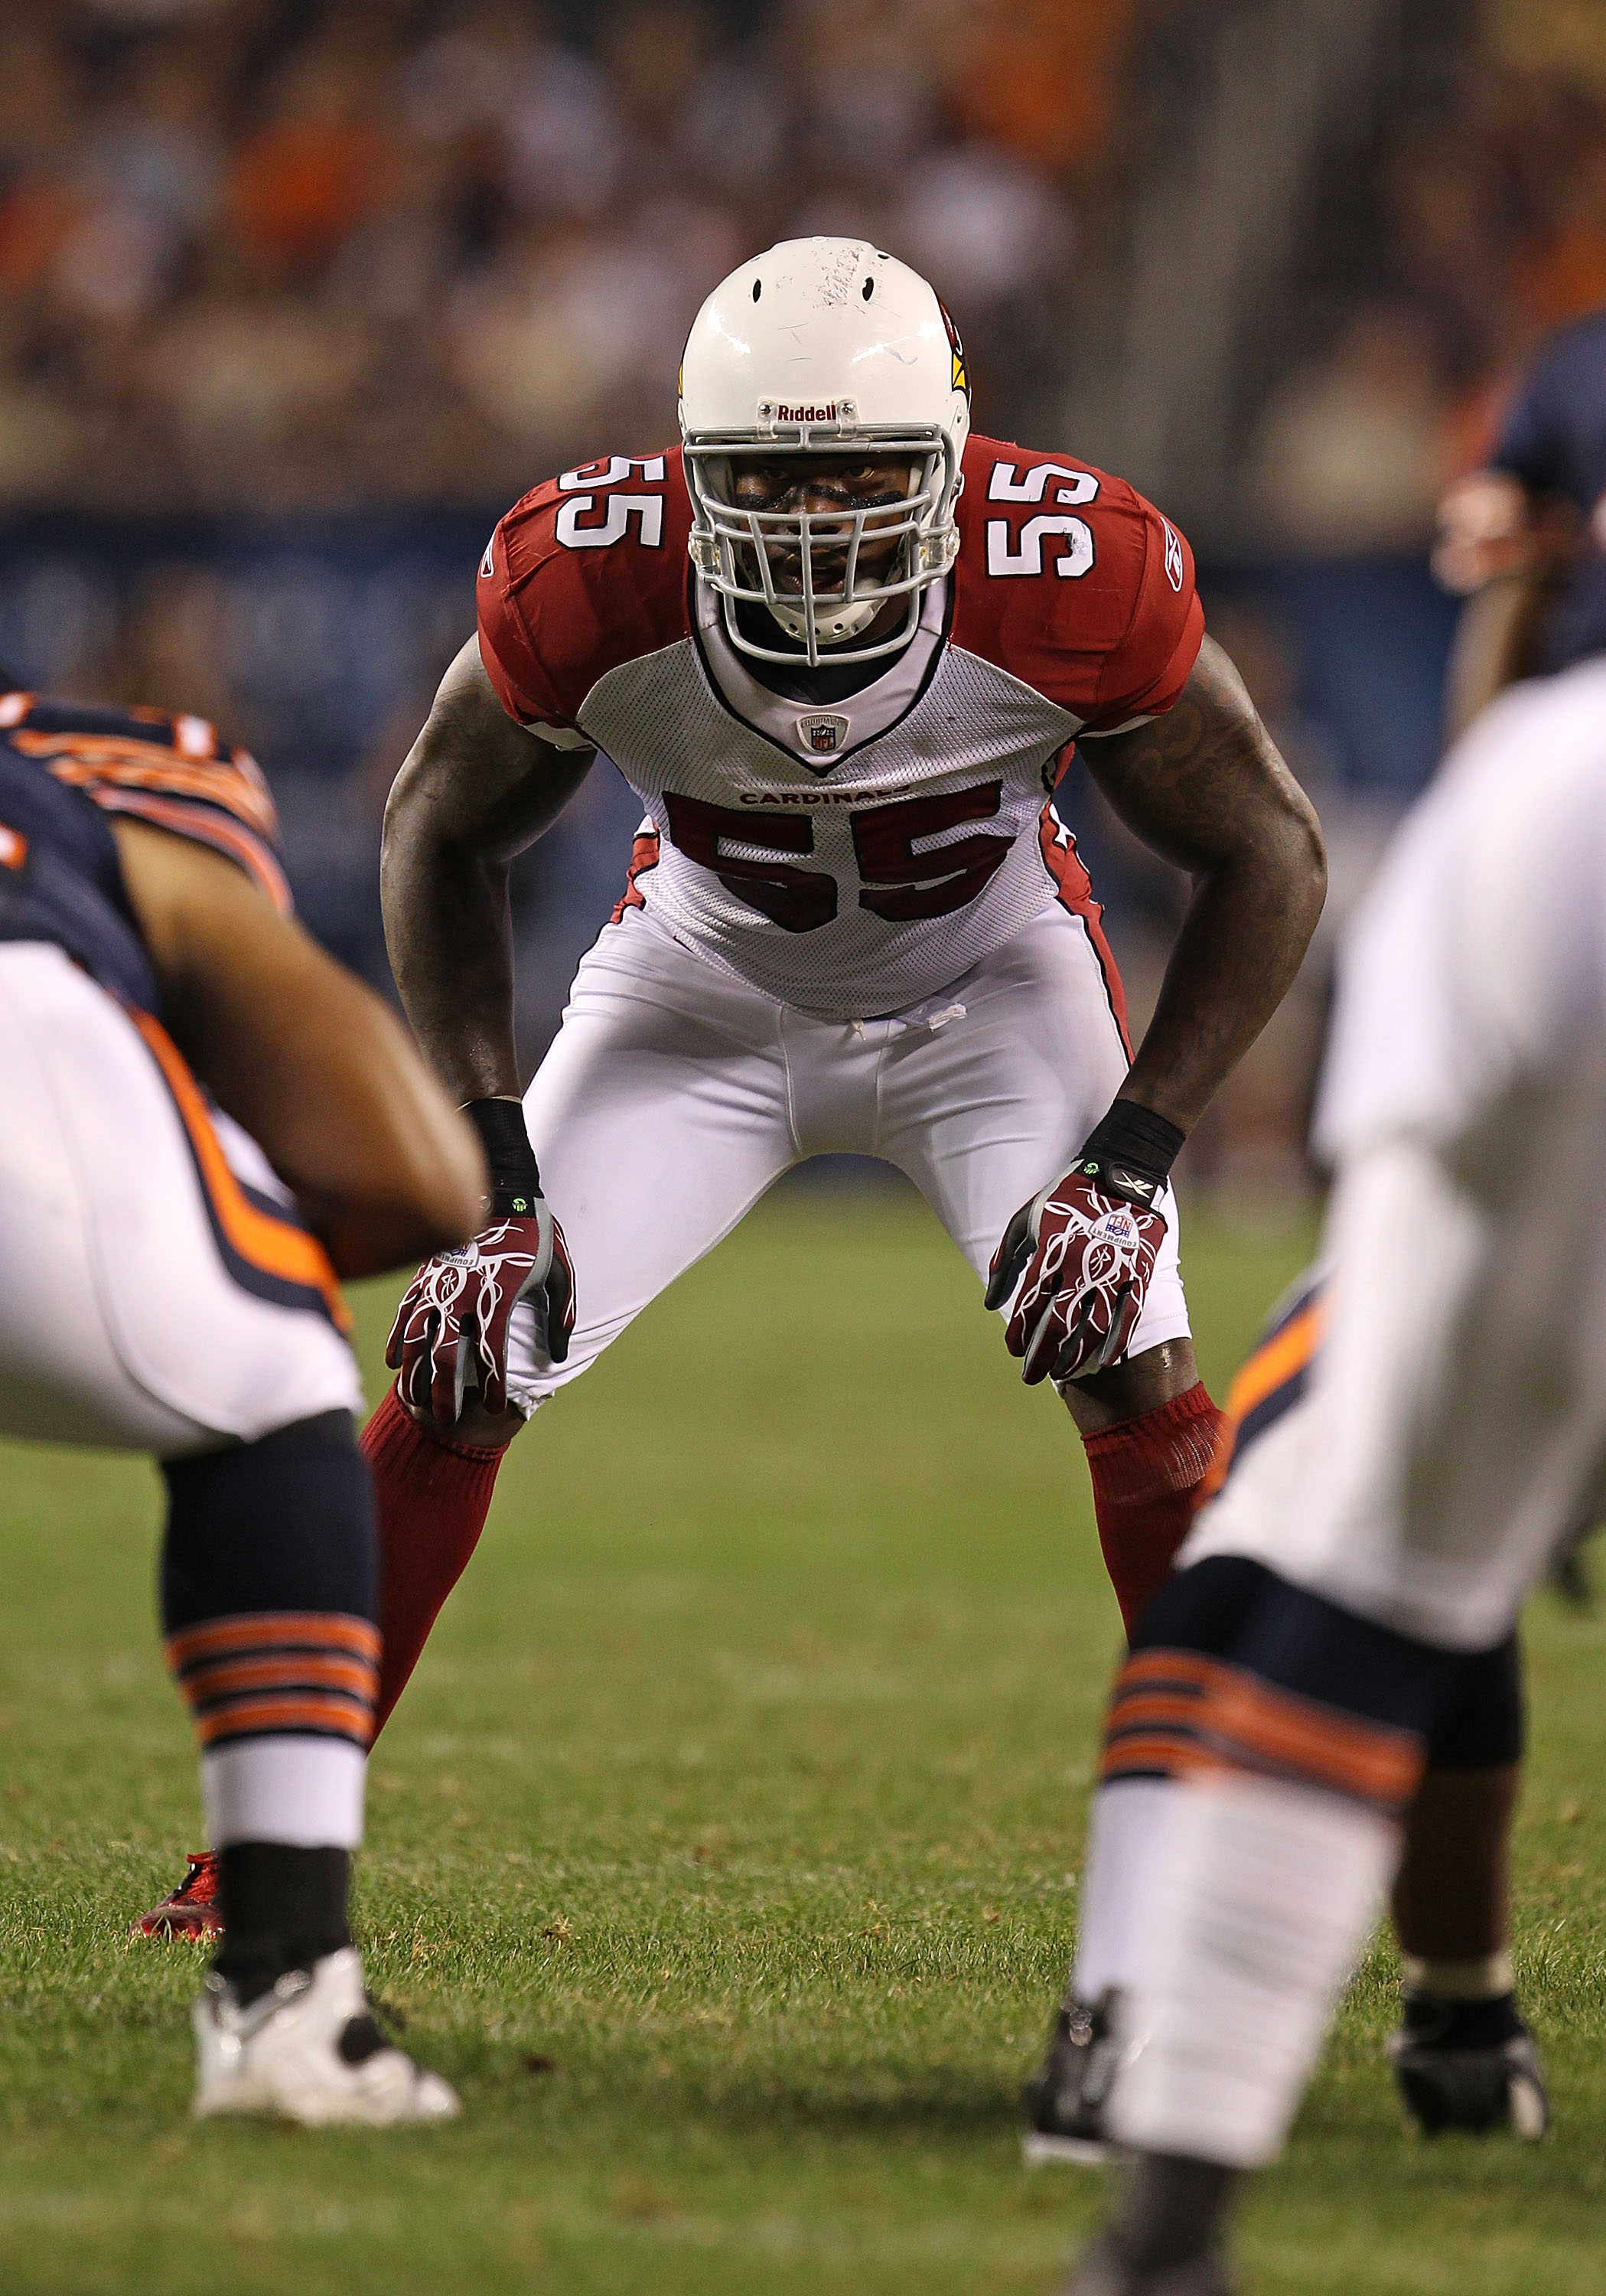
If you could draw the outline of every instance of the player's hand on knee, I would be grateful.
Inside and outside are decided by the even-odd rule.
[[[1070,1171],[1018,1210],[1008,1224],[991,1263],[985,1302],[990,1310],[1003,1309],[1012,1300],[1004,1337],[1011,1354],[1021,1358],[1025,1383],[1085,1379],[1118,1361],[1130,1345],[1167,1229],[1157,1203],[1182,1134],[1149,1111],[1118,1101]]]
[[[561,1226],[540,1192],[540,1177],[518,1101],[496,1099],[471,1103],[465,1111],[479,1131],[490,1173],[493,1222],[466,1244],[426,1261],[402,1300],[387,1344],[386,1363],[398,1373],[397,1388],[404,1406],[444,1424],[461,1419],[466,1393],[476,1392],[482,1410],[496,1415],[507,1410],[506,1361],[512,1314],[520,1301],[528,1301],[534,1314],[537,1345],[553,1364],[564,1361],[574,1326],[576,1299],[572,1266]]]
[[[552,1362],[564,1361],[574,1321],[574,1278],[561,1227],[543,1201],[533,1210],[486,1229],[467,1244],[426,1261],[402,1300],[387,1344],[386,1364],[398,1373],[398,1393],[406,1406],[447,1424],[461,1418],[465,1394],[475,1391],[483,1409],[495,1414],[507,1409],[506,1362],[511,1314],[520,1300],[528,1300],[535,1314],[537,1344]]]

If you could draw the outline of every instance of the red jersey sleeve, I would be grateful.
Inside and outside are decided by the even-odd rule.
[[[523,599],[535,567],[527,564],[528,528],[540,496],[550,490],[543,487],[514,506],[496,526],[479,564],[477,593],[479,649],[483,664],[505,711],[520,724],[572,729],[542,662],[537,639],[527,619],[527,608],[536,601]],[[513,577],[509,562],[517,554],[523,579]]]
[[[1193,555],[1183,534],[1150,504],[1134,493],[1131,503],[1142,520],[1143,551],[1130,618],[1121,638],[1107,655],[1097,686],[1095,712],[1086,719],[1086,732],[1112,732],[1135,718],[1160,714],[1173,707],[1189,676],[1204,636],[1204,614],[1195,589]]]
[[[1028,452],[1006,442],[974,438],[967,445],[953,637],[1070,713],[1086,733],[1106,733],[1171,707],[1187,679],[1204,633],[1192,554],[1182,533],[1123,480],[1069,459]]]
[[[477,587],[479,649],[487,674],[509,716],[534,730],[547,729],[563,747],[585,741],[578,721],[586,695],[608,670],[685,636],[690,507],[677,452],[646,457],[606,456],[536,487],[499,521],[480,562]]]

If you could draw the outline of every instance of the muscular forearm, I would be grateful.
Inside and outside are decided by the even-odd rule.
[[[387,947],[405,1010],[429,1061],[459,1101],[520,1094],[513,1024],[513,973],[509,891],[510,860],[552,824],[584,778],[594,758],[590,750],[557,750],[505,717],[471,639],[447,671],[424,727],[397,776],[387,806],[380,879]]]
[[[1293,980],[1319,917],[1325,892],[1325,859],[1317,816],[1270,739],[1228,657],[1207,637],[1184,693],[1166,717],[1086,746],[1088,768],[1121,818],[1152,850],[1192,874],[1194,890],[1151,1024],[1122,1092],[1186,1132],[1273,1014]]]
[[[1153,1110],[1186,1132],[1198,1120],[1212,1096],[1269,1021],[1291,984],[1321,913],[1325,873],[1303,827],[1291,825],[1286,837],[1199,880],[1172,954],[1151,1022],[1139,1047],[1122,1094]]]
[[[387,835],[381,874],[387,944],[403,1006],[427,1059],[459,1103],[490,1095],[517,1095],[520,1089],[513,1028],[513,972],[507,863],[484,858],[430,834],[429,824],[404,819]]]
[[[137,820],[113,820],[123,879],[161,986],[164,1020],[185,1060],[225,1110],[253,1135],[345,1275],[373,1274],[464,1238],[473,1226],[486,1181],[473,1133],[456,1115],[388,1006],[325,954],[291,919],[278,914],[248,878],[221,856]]]

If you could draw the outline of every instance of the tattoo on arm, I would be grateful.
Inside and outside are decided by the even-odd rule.
[[[404,1007],[428,1059],[458,1098],[517,1095],[520,1088],[513,1035],[509,864],[554,822],[591,767],[594,750],[559,750],[507,718],[471,639],[447,671],[427,722],[397,778],[387,808],[381,866],[381,896],[387,945]]]
[[[1152,1019],[1122,1092],[1187,1129],[1269,1019],[1291,983],[1318,920],[1325,889],[1324,855],[1317,816],[1275,748],[1228,656],[1207,636],[1184,693],[1169,712],[1127,734],[1089,740],[1083,751],[1094,778],[1118,816],[1158,855],[1193,876],[1194,889]]]

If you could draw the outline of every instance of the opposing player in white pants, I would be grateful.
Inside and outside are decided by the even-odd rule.
[[[1126,1953],[1127,1995],[1110,2126],[1139,2156],[1124,2215],[1077,2277],[1077,2296],[1200,2296],[1225,2286],[1216,2228],[1234,2172],[1266,2162],[1280,2148],[1340,1986],[1379,1907],[1426,1757],[1446,1731],[1473,1726],[1521,1601],[1569,1529],[1606,1491],[1606,663],[1506,693],[1479,719],[1401,833],[1348,939],[1316,1132],[1337,1172],[1319,1279],[1290,1302],[1240,1379],[1216,1473],[1221,1486],[1138,1631],[1110,1711],[1103,1769],[1110,1800],[1145,1781],[1141,1926]],[[1091,1891],[1107,1906],[1123,1895],[1118,1828],[1101,1838]],[[1514,2112],[1543,2112],[1530,2052],[1509,2036]]]
[[[336,1273],[366,1273],[468,1230],[479,1213],[484,1171],[474,1143],[382,1004],[318,950],[288,916],[271,803],[254,767],[199,720],[81,707],[13,692],[0,702],[0,1431],[25,1438],[150,1451],[160,1461],[169,1496],[160,1585],[168,1654],[196,1718],[203,1801],[228,1933],[196,2011],[198,2111],[383,2123],[441,2118],[457,2108],[446,2085],[381,2041],[366,2004],[346,1915],[349,1858],[358,1841],[379,1658],[372,1492],[354,1439],[360,1390]]]

